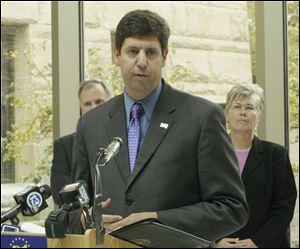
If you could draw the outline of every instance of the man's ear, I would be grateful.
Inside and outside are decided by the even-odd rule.
[[[164,67],[166,63],[166,59],[168,54],[168,49],[165,49],[162,53],[163,61],[162,66]]]
[[[115,46],[114,51],[114,63],[119,66],[120,64],[120,53],[121,53]]]

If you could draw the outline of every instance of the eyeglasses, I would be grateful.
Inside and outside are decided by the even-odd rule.
[[[230,107],[232,110],[239,111],[243,109],[244,107],[245,111],[250,112],[258,111],[256,110],[258,109],[254,106],[250,104],[245,105],[239,104],[232,104]]]

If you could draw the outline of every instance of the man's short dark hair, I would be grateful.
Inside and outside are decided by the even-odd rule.
[[[120,52],[122,46],[125,39],[129,37],[137,37],[148,36],[157,37],[160,43],[162,51],[168,48],[168,40],[170,35],[170,31],[168,23],[161,17],[157,14],[148,10],[135,10],[126,14],[120,21],[118,25],[116,30],[115,41],[115,46]]]
[[[85,80],[80,83],[80,86],[78,90],[78,96],[80,100],[80,96],[83,89],[86,89],[94,87],[96,85],[101,85],[101,86],[103,89],[105,93],[108,98],[111,98],[112,95],[110,91],[104,82],[99,80]]]

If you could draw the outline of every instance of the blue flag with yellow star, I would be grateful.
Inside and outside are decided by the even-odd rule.
[[[1,248],[47,248],[47,237],[45,236],[32,236],[19,234],[15,233],[17,234],[1,234]]]

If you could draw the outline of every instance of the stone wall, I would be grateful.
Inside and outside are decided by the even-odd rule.
[[[179,66],[184,68],[192,74],[192,77],[188,77],[180,83],[181,87],[186,91],[209,99],[218,103],[224,103],[226,94],[233,84],[252,81],[251,70],[251,62],[249,44],[248,19],[246,6],[246,2],[239,1],[235,2],[202,1],[196,2],[189,1],[171,2],[173,1],[155,3],[151,2],[129,3],[131,2],[113,2],[109,3],[100,1],[98,2],[86,2],[84,6],[85,22],[86,48],[98,47],[102,48],[101,57],[104,63],[112,63],[111,35],[114,31],[117,24],[121,17],[129,11],[137,8],[148,9],[156,12],[167,20],[171,29],[171,35],[169,43],[169,54],[166,66],[163,72],[167,79],[174,68]],[[86,57],[87,64],[90,59]]]

